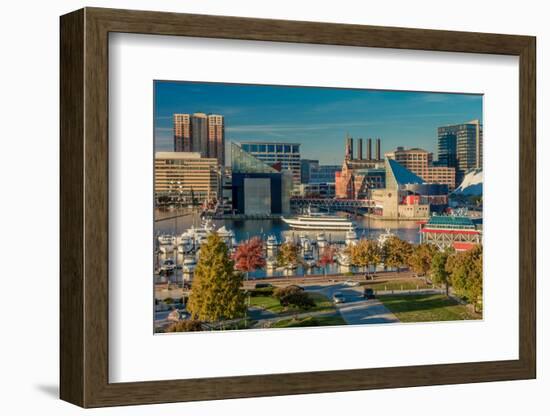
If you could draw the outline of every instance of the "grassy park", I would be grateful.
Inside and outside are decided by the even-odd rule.
[[[380,296],[379,299],[401,322],[424,322],[443,321],[470,320],[481,319],[481,316],[472,312],[469,307],[460,304],[452,298],[448,298],[444,295],[431,295],[388,295]]]
[[[310,292],[306,295],[313,299],[314,305],[307,308],[292,304],[285,306],[282,305],[278,297],[274,293],[272,288],[265,288],[269,290],[261,289],[256,289],[250,293],[250,306],[258,307],[277,314],[312,312],[333,312],[335,309],[331,301],[326,297],[319,293],[314,293]]]

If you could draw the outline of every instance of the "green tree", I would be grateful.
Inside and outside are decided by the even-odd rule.
[[[443,251],[438,251],[433,255],[430,270],[430,277],[434,283],[441,285],[445,285],[446,296],[449,297],[450,274],[446,266],[449,258],[452,254],[452,250],[448,249]]]
[[[243,277],[241,273],[234,270],[234,262],[229,258],[227,246],[216,233],[210,235],[201,247],[201,254],[195,271],[191,294],[186,308],[194,319],[213,322],[241,317],[246,310],[244,295],[241,288]]]
[[[355,266],[364,267],[368,267],[372,265],[376,266],[380,263],[381,259],[381,250],[377,242],[372,240],[364,239],[360,239],[357,243],[350,248],[351,261]]]
[[[438,250],[433,244],[422,243],[413,247],[410,255],[408,259],[408,263],[412,270],[419,275],[425,276],[430,270],[431,268],[432,259],[435,254]]]
[[[382,249],[383,259],[385,266],[389,267],[393,267],[397,268],[398,273],[401,267],[405,267],[408,263],[408,259],[412,252],[412,248],[411,244],[401,239],[396,236],[391,236],[386,240]]]
[[[291,242],[286,242],[281,245],[277,254],[277,262],[280,266],[285,267],[285,266],[298,264],[300,260],[299,251],[299,247],[295,243]]]
[[[479,311],[483,309],[482,298],[482,288],[483,284],[482,265],[483,261],[482,256],[482,245],[476,245],[475,247],[467,251],[454,254],[447,259],[446,270],[450,275],[451,284],[455,292],[458,295],[465,298],[474,305],[474,310]]]

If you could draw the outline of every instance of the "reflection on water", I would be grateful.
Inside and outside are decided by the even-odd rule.
[[[302,234],[315,241],[321,230],[310,231],[292,230],[287,224],[280,220],[217,220],[212,222],[218,228],[223,226],[234,231],[237,243],[255,236],[260,236],[264,240],[270,235],[274,235],[280,243],[289,235],[297,241]],[[388,229],[402,239],[414,243],[419,243],[419,225],[413,221],[400,222],[396,221],[384,221],[357,216],[353,218],[357,226],[356,232],[359,238],[365,238],[376,239]],[[187,211],[181,211],[184,215],[155,222],[155,235],[164,234],[180,235],[192,226],[199,227],[201,223],[198,212]],[[352,267],[344,267],[337,264],[332,264],[325,269],[317,267],[309,268],[304,268],[300,266],[294,270],[275,269],[263,270],[258,270],[248,275],[255,278],[291,275],[332,274],[338,274],[359,271]],[[336,244],[344,241],[346,232],[328,231],[325,234],[327,240]],[[167,254],[158,254],[157,262],[167,258],[174,258],[180,266],[183,261],[183,255],[175,252]],[[175,275],[170,280],[181,281],[181,270]],[[170,213],[157,213],[156,218],[170,217]],[[319,258],[316,246],[313,253],[314,258]]]
[[[315,239],[321,230],[308,231],[300,230],[293,230],[281,220],[247,220],[243,221],[229,220],[215,220],[214,225],[218,228],[223,226],[234,231],[237,242],[256,236],[266,239],[268,235],[274,235],[278,241],[283,241],[287,234],[297,239],[301,234]],[[353,218],[357,226],[356,232],[359,238],[366,238],[375,239],[388,229],[402,239],[414,243],[419,243],[419,225],[413,221],[384,221],[357,216]],[[181,234],[192,226],[200,226],[201,222],[198,213],[186,211],[185,215],[155,222],[155,234]],[[332,241],[343,241],[345,237],[345,232],[333,231],[326,231],[326,239]]]

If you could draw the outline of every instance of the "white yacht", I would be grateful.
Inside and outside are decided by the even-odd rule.
[[[272,270],[276,268],[277,268],[277,263],[276,258],[272,257],[268,257],[266,261],[266,266],[268,270]]]
[[[277,241],[276,237],[273,235],[269,235],[266,243],[267,249],[272,250],[276,248],[278,244]]]
[[[330,230],[345,231],[355,229],[355,224],[351,220],[345,217],[323,213],[315,213],[308,210],[308,214],[298,215],[297,217],[289,218],[282,217],[282,220],[294,229],[307,230]]]
[[[193,242],[192,238],[185,234],[182,234],[179,241],[178,248],[178,252],[184,254],[190,253],[193,249]]]
[[[176,238],[173,236],[169,234],[163,234],[158,236],[158,240],[160,245],[174,245],[176,241]]]
[[[320,249],[324,248],[328,245],[328,241],[327,241],[324,233],[322,232],[317,235],[317,244]]]
[[[386,241],[390,238],[394,236],[395,236],[395,234],[391,232],[389,228],[387,228],[385,233],[380,234],[378,238],[378,243],[380,247],[383,247]]]
[[[176,267],[176,265],[173,259],[167,259],[163,261],[160,267],[160,272],[166,273],[170,273],[174,271]]]
[[[358,239],[357,234],[355,231],[356,230],[350,229],[352,230],[347,231],[345,237],[345,243],[347,246],[356,244]]]
[[[232,230],[228,230],[224,225],[217,230],[215,231],[226,244],[228,248],[231,248],[234,244],[235,240],[235,236],[233,231]]]
[[[314,258],[311,254],[306,254],[308,255],[304,255],[303,260],[304,266],[307,268],[312,268],[316,266],[316,262]]]

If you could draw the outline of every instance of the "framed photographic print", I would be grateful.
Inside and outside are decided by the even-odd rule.
[[[61,399],[86,407],[264,396],[535,378],[536,374],[535,293],[535,37],[88,8],[61,17]]]

